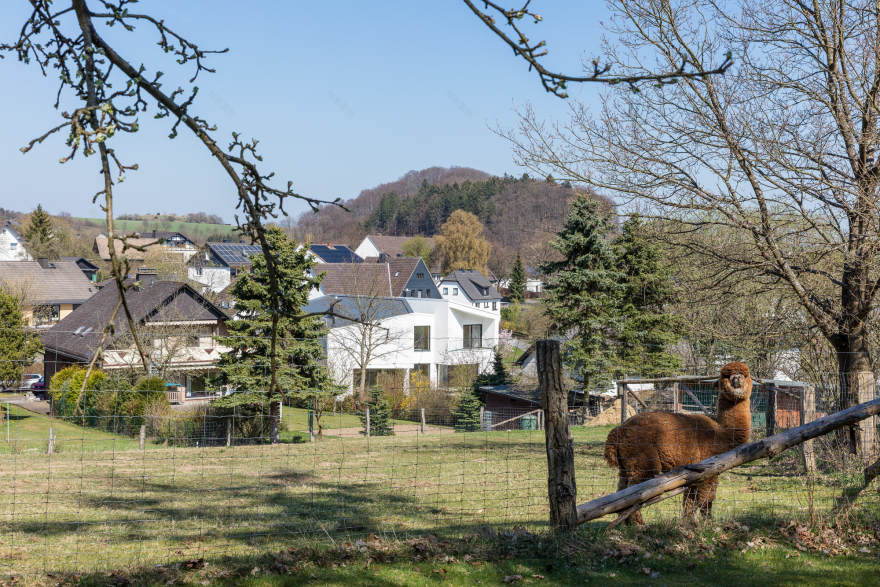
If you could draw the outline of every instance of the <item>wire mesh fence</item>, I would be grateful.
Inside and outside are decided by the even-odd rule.
[[[5,396],[0,447],[5,472],[0,483],[0,568],[13,573],[33,574],[157,565],[214,556],[253,555],[297,544],[335,544],[375,534],[401,538],[432,533],[440,537],[460,537],[485,528],[506,529],[519,525],[533,532],[548,529],[546,425],[538,391],[523,368],[512,383],[478,385],[480,404],[465,406],[460,399],[472,388],[444,387],[445,404],[438,406],[437,394],[420,394],[412,384],[387,389],[388,411],[353,409],[350,390],[290,391],[282,403],[219,409],[217,399],[229,396],[230,390],[172,386],[151,404],[151,391],[122,388],[90,390],[87,397],[49,392],[51,401],[32,401],[19,392]],[[690,440],[663,440],[676,423],[644,428],[625,441],[611,439],[612,449],[633,450],[633,454],[614,453],[655,475],[643,452],[692,450],[688,459],[705,458],[693,445],[708,434],[710,449],[723,452],[729,441],[706,421],[721,422],[716,376],[682,376],[647,379],[632,374],[600,389],[572,391],[569,409],[580,504],[620,489],[619,468],[607,458],[611,431],[637,415],[691,418]],[[852,430],[830,434],[766,460],[756,461],[723,474],[713,493],[712,514],[715,519],[762,520],[772,524],[821,516],[877,516],[880,500],[877,488],[863,483],[867,454],[877,454],[875,417],[860,424],[858,439],[873,438],[874,446],[855,445]],[[838,411],[843,399],[857,404],[865,394],[844,398],[826,383],[755,379],[745,416],[734,423],[752,441]],[[642,510],[646,523],[677,523],[689,498],[699,510],[701,496],[685,494]]]

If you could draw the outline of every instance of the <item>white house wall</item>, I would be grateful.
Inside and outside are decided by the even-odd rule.
[[[200,269],[201,273],[199,275],[199,268],[188,267],[188,277],[193,280],[206,284],[211,291],[217,293],[221,291],[229,285],[231,281],[230,272],[229,268],[221,267],[204,267]]]
[[[369,237],[366,237],[354,252],[362,258],[378,258],[381,252],[373,243]]]
[[[28,261],[32,259],[25,249],[23,241],[18,239],[13,231],[7,228],[5,228],[0,231],[0,261]]]

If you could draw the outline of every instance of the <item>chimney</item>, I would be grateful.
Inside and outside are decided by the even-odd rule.
[[[332,242],[329,242],[327,246],[332,249],[333,247],[333,246]]]
[[[386,253],[382,252],[379,255],[379,263],[386,263],[387,261],[387,257]]]
[[[37,261],[39,265],[42,269],[49,269],[49,262],[48,258],[43,257],[45,258],[38,258]]]

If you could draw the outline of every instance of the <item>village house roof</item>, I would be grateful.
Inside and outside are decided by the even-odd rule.
[[[213,323],[227,318],[224,313],[190,286],[182,282],[166,281],[157,281],[151,284],[127,290],[125,296],[134,321],[139,325],[150,322],[161,322],[165,320],[181,321],[191,323]],[[96,293],[78,308],[41,335],[46,349],[77,359],[89,360],[100,342],[103,332],[119,300],[117,287],[105,287]],[[114,322],[115,333],[105,344],[105,348],[112,348],[113,341],[129,331],[124,311],[119,311]]]
[[[114,239],[114,243],[115,251],[118,256],[124,256],[131,260],[140,261],[144,260],[145,255],[148,250],[161,247],[158,238],[128,238],[127,242],[129,246],[123,250],[123,245],[122,241]],[[102,260],[107,261],[111,260],[107,236],[99,236],[95,238],[94,250]],[[133,247],[143,247],[147,251],[141,251]]]
[[[386,297],[399,297],[404,296],[406,287],[419,265],[425,267],[421,258],[389,258],[386,263],[342,264],[321,264],[311,270],[316,274],[325,273],[322,283],[323,291],[329,295],[370,295]]]
[[[454,271],[448,274],[442,281],[458,282],[460,287],[469,298],[474,301],[496,301],[501,299],[501,296],[489,280],[478,271],[470,269]]]
[[[30,301],[37,304],[80,304],[91,298],[98,291],[94,284],[87,278],[75,262],[41,259],[37,261],[0,261],[0,285],[7,288],[26,287],[29,292]]]
[[[331,244],[311,244],[310,251],[326,263],[362,263],[365,261],[346,245],[335,245]]]
[[[387,258],[400,258],[404,256],[402,245],[416,237],[398,236],[367,235],[367,237],[379,251],[385,253]],[[437,274],[441,272],[440,263],[438,259],[430,269],[430,273]],[[426,240],[429,246],[433,248],[435,244],[433,237],[421,237]]]

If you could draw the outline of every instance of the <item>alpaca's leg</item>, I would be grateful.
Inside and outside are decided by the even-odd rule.
[[[691,486],[686,489],[683,499],[683,521],[688,522],[693,522],[695,514],[695,503],[696,505],[698,491],[696,487]]]
[[[716,496],[716,492],[719,480],[717,476],[707,480],[698,487],[697,494],[697,502],[703,516],[707,518],[711,517],[712,504]]]

